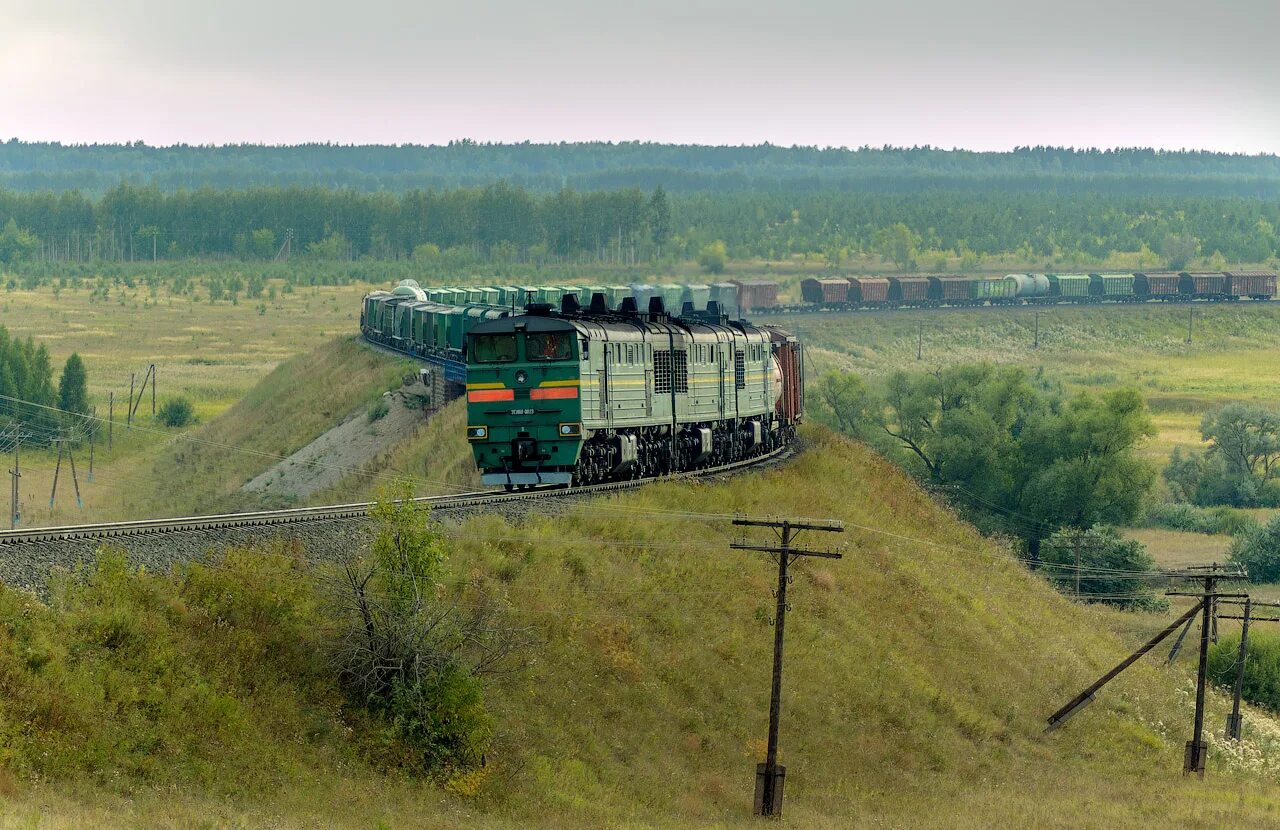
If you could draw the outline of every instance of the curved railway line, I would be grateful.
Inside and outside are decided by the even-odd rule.
[[[373,501],[348,504],[186,517],[109,522],[0,531],[0,550],[22,544],[114,540],[121,538],[176,533],[210,532],[229,529],[278,528],[317,522],[352,521],[368,518]],[[431,506],[432,510],[464,511],[530,502],[545,497],[562,498],[590,496],[635,488],[651,482],[681,480],[739,472],[780,462],[794,454],[797,445],[793,443],[766,454],[733,463],[655,478],[646,478],[573,487],[545,487],[513,492],[477,491],[452,495],[417,497],[413,503]]]

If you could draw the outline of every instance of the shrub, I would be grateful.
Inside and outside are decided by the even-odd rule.
[[[1122,538],[1114,528],[1097,527],[1087,530],[1060,530],[1044,541],[1041,550],[1041,561],[1047,576],[1062,592],[1074,594],[1076,582],[1075,564],[1078,549],[1081,569],[1080,599],[1101,602],[1133,610],[1162,610],[1168,604],[1156,596],[1148,581],[1140,577],[1111,575],[1121,572],[1134,573],[1156,573],[1155,563],[1140,542]]]
[[[723,273],[726,267],[728,258],[726,244],[722,241],[716,240],[701,248],[698,254],[698,264],[707,272],[713,274]]]
[[[367,414],[368,423],[373,423],[383,418],[389,413],[390,406],[386,397],[378,397],[369,407]]]
[[[1254,528],[1243,535],[1237,537],[1230,550],[1229,557],[1232,562],[1246,568],[1251,582],[1266,583],[1280,581],[1280,516],[1275,516],[1264,526]]]
[[[1280,637],[1268,631],[1254,627],[1250,629],[1242,688],[1242,699],[1280,714]],[[1208,673],[1212,681],[1225,688],[1232,688],[1235,681],[1240,640],[1238,635],[1226,636],[1211,646],[1208,664]]]
[[[1159,527],[1174,530],[1207,534],[1221,534],[1238,535],[1250,532],[1257,527],[1257,523],[1252,517],[1228,507],[1219,507],[1207,509],[1184,503],[1159,503],[1147,507],[1145,514],[1145,525],[1151,527]]]
[[[194,410],[190,400],[184,397],[176,397],[166,400],[162,405],[157,416],[161,423],[167,427],[178,428],[187,426],[194,421]]]

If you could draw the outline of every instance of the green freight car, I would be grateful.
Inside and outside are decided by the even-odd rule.
[[[1090,273],[1089,277],[1090,281],[1090,295],[1108,300],[1121,301],[1130,301],[1135,297],[1134,274],[1104,273]]]
[[[1006,276],[997,278],[974,278],[969,283],[969,299],[979,302],[1003,303],[1014,302],[1018,285],[1016,279]]]
[[[1087,302],[1089,297],[1090,277],[1086,274],[1048,274],[1048,278],[1052,287],[1052,294],[1076,302]]]

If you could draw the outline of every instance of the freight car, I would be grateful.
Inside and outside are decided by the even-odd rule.
[[[611,310],[604,294],[595,294],[586,310],[573,298],[565,297],[558,311],[545,304],[530,305],[526,313],[480,324],[467,331],[467,436],[484,483],[510,489],[648,477],[726,463],[769,452],[794,438],[796,425],[802,419],[803,363],[797,338],[779,328],[728,320],[713,301],[705,312],[677,317],[667,315],[662,295],[651,296],[647,312],[640,312],[633,297]]]
[[[1277,289],[1277,276],[1275,272],[1255,271],[1243,271],[1239,272],[1226,272],[1227,282],[1226,289],[1228,294],[1234,299],[1245,297],[1255,300],[1271,299],[1275,296]]]

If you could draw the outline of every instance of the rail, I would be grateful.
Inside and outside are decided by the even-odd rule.
[[[268,527],[320,521],[353,520],[367,517],[375,502],[360,502],[348,504],[295,508],[252,512],[55,526],[26,529],[0,530],[0,546],[39,542],[101,539],[191,531],[203,531],[227,528]],[[453,509],[527,501],[545,497],[583,496],[630,489],[654,482],[678,480],[728,473],[782,460],[794,452],[794,442],[762,455],[723,465],[654,478],[645,478],[572,487],[545,487],[513,492],[476,491],[459,494],[413,498],[413,503],[428,505],[434,509]]]

